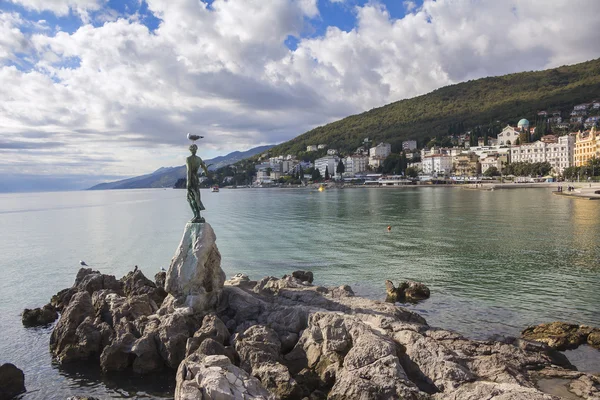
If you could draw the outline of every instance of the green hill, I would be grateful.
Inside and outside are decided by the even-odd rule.
[[[480,79],[440,88],[428,94],[400,101],[334,122],[314,129],[275,147],[271,151],[272,155],[294,154],[301,155],[308,145],[326,144],[345,153],[355,150],[367,137],[374,143],[385,141],[391,143],[393,151],[399,151],[402,140],[415,139],[422,143],[425,139],[448,134],[450,126],[464,126],[466,130],[476,126],[486,126],[497,121],[501,124],[516,124],[519,119],[526,118],[533,122],[540,110],[561,111],[563,118],[568,118],[574,104],[600,99],[600,58],[580,64],[536,72],[526,72]]]

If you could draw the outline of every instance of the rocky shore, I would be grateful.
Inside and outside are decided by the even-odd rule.
[[[151,282],[139,269],[120,279],[89,269],[80,269],[73,286],[52,297],[51,306],[62,313],[51,335],[50,349],[56,361],[63,364],[79,361],[98,363],[106,374],[124,370],[146,375],[169,367],[177,370],[175,399],[430,399],[600,399],[600,377],[577,371],[563,354],[544,343],[512,337],[500,337],[487,341],[470,340],[454,332],[429,326],[420,315],[393,304],[356,297],[349,286],[325,287],[314,285],[312,273],[299,271],[281,278],[269,277],[254,282],[242,273],[225,282],[215,236],[209,224],[188,224],[168,272],[159,274]]]

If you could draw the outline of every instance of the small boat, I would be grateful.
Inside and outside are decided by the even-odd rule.
[[[219,192],[219,187],[216,185],[211,188],[211,192]]]

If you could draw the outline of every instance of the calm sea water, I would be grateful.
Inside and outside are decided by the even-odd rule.
[[[402,189],[350,189],[319,192],[307,189],[225,189],[218,193],[202,192],[206,218],[215,229],[226,275],[244,272],[257,279],[267,275],[281,276],[296,269],[312,269],[317,284],[330,285],[350,284],[357,294],[382,300],[385,296],[384,280],[415,279],[430,286],[433,298],[411,307],[422,314],[430,324],[453,329],[474,338],[484,338],[494,333],[517,335],[527,325],[559,320],[600,326],[600,202],[567,199],[553,195],[546,189],[475,191],[447,188],[410,188]],[[137,265],[150,278],[163,267],[168,267],[190,214],[183,190],[155,190],[107,191],[0,195],[0,338],[0,362],[12,362],[24,370],[28,391],[24,399],[65,398],[70,395],[94,395],[104,398],[169,398],[173,390],[173,375],[144,379],[127,376],[102,376],[96,371],[76,366],[66,369],[53,365],[48,351],[49,329],[23,329],[19,317],[23,309],[44,305],[60,289],[71,286],[81,258],[95,269],[120,277]],[[582,349],[568,354],[589,369],[600,369],[598,351]]]

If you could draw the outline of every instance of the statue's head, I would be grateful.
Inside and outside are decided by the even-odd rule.
[[[196,144],[191,144],[193,145],[190,145],[189,149],[192,154],[195,155],[197,151],[198,147]]]

